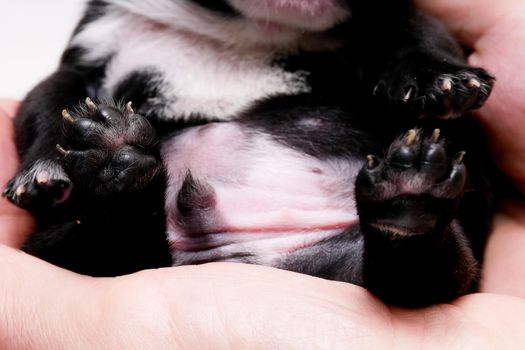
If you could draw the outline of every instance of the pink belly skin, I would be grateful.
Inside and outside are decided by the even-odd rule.
[[[175,265],[208,261],[237,261],[240,256],[251,256],[253,262],[271,265],[274,260],[282,255],[339,234],[346,228],[358,222],[354,199],[354,179],[362,165],[361,161],[344,159],[320,160],[287,147],[275,141],[268,135],[244,129],[237,123],[215,123],[188,129],[162,145],[162,153],[169,179],[166,196],[167,231]],[[195,179],[213,189],[214,196],[213,207],[207,209],[198,230],[188,230],[183,221],[175,200],[188,173]]]

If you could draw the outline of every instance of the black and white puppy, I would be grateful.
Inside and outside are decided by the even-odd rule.
[[[494,80],[484,69],[467,67],[461,50],[436,22],[414,11],[408,1],[307,0],[92,0],[73,36],[57,71],[33,90],[24,101],[16,119],[16,139],[21,161],[20,171],[8,184],[3,194],[14,203],[33,212],[40,226],[23,249],[66,268],[93,275],[115,275],[153,267],[223,261],[262,264],[363,285],[389,303],[418,305],[449,300],[476,288],[482,249],[491,221],[490,191],[486,180],[480,134],[465,114],[486,102]]]

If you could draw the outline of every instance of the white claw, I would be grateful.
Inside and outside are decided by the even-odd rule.
[[[465,85],[469,88],[477,88],[481,87],[481,84],[479,80],[474,78],[471,78]]]
[[[455,163],[457,164],[461,164],[463,161],[466,154],[466,152],[462,151],[458,153],[455,157]]]
[[[92,112],[96,111],[97,110],[97,106],[88,96],[85,100],[86,106],[87,106],[89,111]]]
[[[416,130],[412,129],[408,131],[406,138],[406,145],[409,146],[413,145],[415,143],[417,136]]]
[[[441,131],[439,130],[441,129],[436,128],[433,132],[431,139],[433,143],[437,143],[439,140]]]
[[[129,101],[126,105],[126,109],[129,114],[134,114],[135,112],[132,106],[133,105],[131,101]]]
[[[449,78],[444,78],[441,85],[441,90],[444,92],[449,92],[452,88],[452,80]]]
[[[48,183],[49,181],[49,173],[46,172],[46,171],[42,171],[44,172],[39,173],[36,178],[37,183],[43,185]]]
[[[377,166],[378,163],[376,158],[372,155],[368,155],[367,158],[367,165],[369,169],[371,169]]]
[[[62,109],[62,115],[64,119],[65,120],[69,122],[74,122],[74,120],[70,114],[65,108],[63,111]]]
[[[384,87],[384,84],[380,83],[379,83],[374,87],[373,92],[373,96],[375,96],[379,94]]]
[[[63,148],[60,144],[57,144],[56,146],[56,150],[59,151],[57,152],[63,156],[66,156],[69,152]]]
[[[405,102],[408,102],[413,96],[414,90],[413,88],[409,88],[407,92],[403,98],[404,103]]]
[[[15,195],[18,196],[19,196],[27,192],[27,189],[25,185],[21,185],[19,186],[18,186],[15,192]]]

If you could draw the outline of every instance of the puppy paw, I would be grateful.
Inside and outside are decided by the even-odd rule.
[[[356,197],[361,223],[377,230],[397,236],[410,236],[435,232],[439,234],[445,231],[452,220],[465,187],[467,172],[463,160],[466,153],[460,152],[449,159],[438,128],[430,135],[424,136],[421,131],[411,130],[392,144],[384,160],[373,156],[368,156],[367,162],[358,175],[356,182]]]
[[[54,161],[48,160],[39,160],[27,169],[23,169],[9,181],[3,192],[3,196],[16,205],[29,210],[33,210],[36,208],[44,208],[54,206],[65,202],[69,197],[72,188],[72,184],[68,176],[65,172],[61,165]]]
[[[97,105],[88,98],[85,105],[73,112],[63,111],[64,125],[64,132],[68,145],[57,145],[57,150],[62,156],[62,161],[67,172],[74,179],[81,179],[77,182],[92,193],[101,194],[136,190],[144,187],[160,170],[160,157],[157,147],[157,137],[154,129],[144,117],[135,113],[130,102],[125,106]]]
[[[459,68],[445,65],[435,66],[429,63],[421,68],[417,63],[413,67],[401,66],[391,70],[374,88],[374,95],[387,99],[389,105],[415,113],[419,117],[435,117],[444,119],[460,117],[470,111],[481,107],[490,95],[495,79],[486,71],[480,68],[465,67]]]

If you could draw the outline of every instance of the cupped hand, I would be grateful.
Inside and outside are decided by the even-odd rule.
[[[490,143],[493,158],[499,166],[514,182],[522,195],[525,194],[525,2],[518,0],[503,0],[499,1],[483,0],[415,0],[416,4],[423,10],[439,18],[464,45],[473,50],[469,58],[469,64],[484,67],[496,76],[496,83],[492,94],[484,107],[475,114],[484,128]],[[525,205],[518,203],[510,203],[503,207],[488,245],[485,262],[482,290],[519,296],[525,298],[525,233],[522,229],[525,223]]]
[[[517,298],[496,295],[480,294],[463,297],[452,303],[416,310],[389,308],[360,287],[261,266],[237,264],[213,264],[152,270],[115,278],[90,278],[74,274],[8,248],[0,247],[0,275],[2,279],[2,293],[0,299],[0,340],[4,349],[271,349],[424,349],[429,348],[444,349],[519,349],[525,342],[524,318],[525,302]]]

